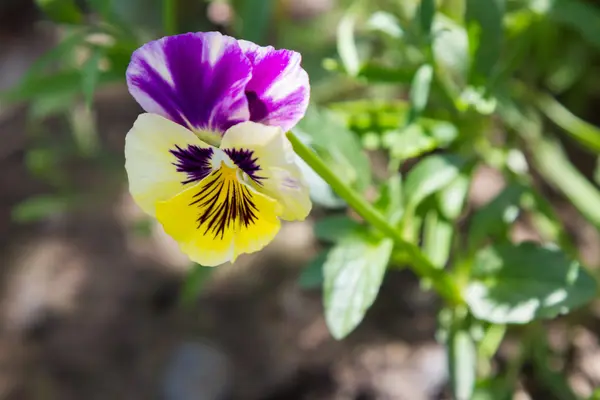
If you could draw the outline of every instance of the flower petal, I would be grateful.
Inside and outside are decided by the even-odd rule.
[[[187,187],[182,182],[186,181],[186,174],[178,171],[177,165],[180,160],[171,151],[178,148],[187,149],[190,145],[199,148],[210,148],[207,144],[201,141],[189,130],[156,114],[141,114],[137,119],[126,137],[125,148],[125,166],[128,176],[130,192],[138,205],[148,214],[154,215],[156,201],[169,199],[182,191]]]
[[[220,168],[212,173],[203,180],[171,199],[157,204],[157,218],[162,224],[166,232],[178,242],[182,251],[188,255],[191,260],[205,266],[214,266],[230,261],[234,261],[240,254],[258,251],[268,244],[276,235],[280,227],[278,216],[279,208],[277,202],[255,191],[247,185],[238,180],[239,169],[229,167],[223,162]]]
[[[223,137],[221,148],[226,152],[231,152],[231,149],[244,150],[250,150],[260,169],[254,173],[261,177],[260,183],[254,186],[257,190],[278,201],[281,205],[283,210],[280,217],[285,220],[302,220],[306,218],[312,207],[309,195],[309,189],[296,162],[297,157],[288,139],[279,127],[272,127],[252,122],[245,122],[230,128]]]
[[[136,100],[147,112],[159,114],[181,125],[196,131],[210,131],[216,139],[230,126],[249,119],[248,104],[244,90],[252,75],[251,66],[235,39],[216,32],[190,33],[166,37],[146,44],[134,52],[127,71],[127,81],[130,92]]]
[[[285,131],[291,129],[305,114],[309,100],[309,76],[301,66],[301,55],[294,51],[282,49],[277,51],[272,46],[262,47],[248,41],[238,40],[239,44],[253,66],[252,78],[246,87],[250,113],[250,120],[268,125],[281,127]]]

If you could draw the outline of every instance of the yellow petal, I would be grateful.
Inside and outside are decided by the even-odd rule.
[[[184,148],[191,144],[200,147],[208,147],[208,145],[200,140],[189,130],[161,116],[154,114],[145,113],[139,116],[126,137],[125,150],[125,166],[128,176],[130,192],[138,205],[148,214],[154,215],[156,202],[169,199],[184,190],[187,185],[180,183],[186,180],[186,175],[181,172],[177,172],[174,164],[178,159],[169,152],[177,146]]]
[[[156,215],[167,233],[179,243],[181,250],[189,256],[191,260],[205,266],[215,266],[230,261],[234,261],[240,254],[256,252],[268,244],[276,235],[280,227],[278,216],[279,206],[276,201],[258,193],[238,179],[238,168],[230,168],[223,162],[219,170],[213,172],[197,184],[187,189],[170,200],[157,203]]]
[[[281,218],[285,220],[304,220],[310,212],[312,206],[309,195],[309,188],[296,162],[297,157],[288,139],[279,127],[268,126],[252,122],[245,122],[236,125],[227,130],[221,143],[221,149],[231,148],[252,150],[253,156],[257,158],[257,162],[261,169],[256,175],[263,177],[259,185],[254,186],[257,190],[278,201],[282,207]]]

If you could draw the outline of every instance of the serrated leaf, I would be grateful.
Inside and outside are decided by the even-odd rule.
[[[332,248],[324,265],[324,300],[326,321],[333,338],[340,339],[351,333],[362,320],[367,310],[375,300],[385,273],[393,247],[393,239],[369,237],[364,233],[349,236]]]
[[[575,260],[570,259],[559,249],[540,246],[532,243],[522,243],[518,245],[504,244],[486,248],[477,253],[472,271],[472,281],[468,286],[465,293],[465,299],[473,315],[479,319],[493,323],[504,324],[508,323],[519,324],[527,323],[535,319],[544,319],[553,318],[582,306],[595,297],[597,293],[597,285],[595,279]]]
[[[442,189],[452,182],[458,175],[465,164],[465,160],[456,155],[448,154],[443,155],[433,155],[423,159],[409,172],[406,179],[404,188],[405,194],[405,203],[411,207],[415,207],[427,197]]]

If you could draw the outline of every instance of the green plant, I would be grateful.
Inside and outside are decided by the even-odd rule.
[[[250,6],[256,2],[233,2],[239,18],[231,33],[259,42],[266,41],[271,20],[277,32],[274,45],[306,47],[305,61],[313,82],[313,104],[303,121],[288,136],[296,151],[312,171],[313,201],[335,213],[316,222],[315,234],[326,246],[301,277],[306,286],[322,285],[326,319],[332,335],[340,340],[355,329],[374,300],[388,268],[409,268],[445,301],[440,313],[440,338],[447,343],[453,394],[458,399],[510,397],[524,359],[531,356],[541,379],[560,399],[576,398],[562,376],[553,374],[541,358],[548,351],[538,322],[568,313],[592,300],[597,294],[596,277],[580,264],[574,244],[545,194],[548,186],[560,193],[594,226],[600,230],[600,191],[567,157],[561,140],[574,144],[590,155],[600,155],[600,129],[575,115],[600,87],[595,61],[600,53],[600,8],[579,0],[430,0],[397,2],[357,0],[345,11],[331,14],[339,23],[330,40],[320,39],[313,47],[302,28],[287,21],[284,12],[272,2],[265,2],[257,9]],[[98,19],[90,18],[70,0],[38,1],[52,18],[68,26],[66,38],[35,65],[19,86],[2,96],[9,101],[32,101],[35,120],[53,113],[69,114],[70,104],[83,98],[87,107],[93,107],[93,93],[98,86],[123,80],[130,53],[149,36],[178,32],[181,1],[163,0],[162,28],[132,29],[109,1],[95,0],[87,3]],[[492,201],[470,214],[466,200],[475,172],[481,165],[497,169],[508,184]],[[511,363],[505,377],[494,375],[489,366],[509,326],[526,325],[521,351]],[[538,231],[542,243],[512,243],[509,231],[519,216],[527,216]],[[384,177],[373,174],[366,151],[384,155],[388,168]],[[85,61],[71,58],[77,48],[86,50]],[[378,198],[371,203],[364,195],[369,188],[375,190]],[[349,206],[362,218],[359,222],[343,212]],[[205,277],[196,269],[191,278]],[[469,216],[466,229],[461,221]]]

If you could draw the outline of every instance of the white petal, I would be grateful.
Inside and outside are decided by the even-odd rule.
[[[261,185],[255,186],[257,190],[275,199],[281,204],[283,211],[281,218],[285,220],[304,220],[311,210],[311,202],[309,196],[309,188],[296,162],[296,156],[289,141],[281,129],[252,122],[244,122],[233,127],[226,131],[221,144],[221,149],[244,149],[251,150],[260,168],[258,175],[264,178],[260,181]]]
[[[125,166],[128,176],[130,192],[138,205],[148,214],[154,215],[156,202],[167,200],[181,192],[189,185],[182,184],[186,179],[185,173],[178,172],[175,165],[177,159],[170,151],[178,147],[185,148],[192,144],[201,147],[209,147],[206,143],[202,142],[189,130],[159,115],[146,113],[139,116],[126,136],[125,151]]]

